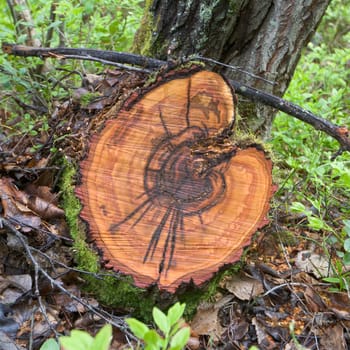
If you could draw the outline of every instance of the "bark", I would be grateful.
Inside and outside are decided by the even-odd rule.
[[[316,29],[331,0],[286,1],[282,0],[218,0],[214,1],[204,0],[153,0],[146,9],[145,16],[134,43],[134,50],[161,59],[176,58],[196,54],[215,59],[226,64],[237,66],[271,81],[274,85],[228,68],[222,68],[226,76],[256,88],[264,90],[278,96],[282,96],[287,88],[303,49],[309,41]],[[246,126],[255,132],[265,136],[269,134],[275,112],[268,106],[241,101],[240,106],[240,113]]]

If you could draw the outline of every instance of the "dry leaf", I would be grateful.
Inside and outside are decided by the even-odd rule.
[[[249,276],[242,274],[237,274],[225,279],[224,283],[224,287],[230,292],[235,295],[238,299],[243,300],[249,300],[259,295],[265,291],[261,282]]]
[[[38,214],[41,218],[46,219],[51,219],[61,217],[65,216],[64,215],[64,211],[53,204],[39,197],[31,197],[29,202],[28,203],[28,207]]]
[[[220,308],[227,302],[233,298],[224,297],[218,301],[214,304],[203,304],[198,307],[197,312],[192,321],[190,325],[192,331],[194,335],[207,335],[211,336],[215,340],[219,340],[224,330],[220,323],[220,320],[218,314]]]
[[[20,225],[23,231],[27,232],[31,230],[31,228],[37,228],[41,225],[41,220],[38,216],[33,214],[22,202],[25,198],[24,193],[20,191],[12,184],[12,180],[8,178],[0,178],[0,195],[2,206],[3,206],[4,216],[13,220]]]
[[[323,328],[320,339],[320,349],[323,350],[345,350],[347,349],[346,342],[344,338],[344,333],[343,326],[340,324],[335,324],[335,325],[325,328]]]
[[[11,179],[7,178],[2,178],[0,181],[0,195],[4,210],[5,217],[13,218],[20,224],[36,228],[40,225],[41,219],[51,219],[65,216],[64,215],[64,211],[55,205],[56,200],[56,196],[50,193],[49,188],[44,186],[36,188],[32,186],[28,188],[29,193],[17,189],[13,184]],[[43,197],[40,197],[35,194],[40,193]]]
[[[295,265],[300,269],[306,272],[314,274],[318,278],[320,278],[328,276],[331,269],[330,266],[330,261],[323,256],[312,252],[308,250],[303,250],[305,251],[300,251],[297,255],[295,259]]]
[[[308,307],[309,311],[317,313],[325,310],[325,304],[319,294],[314,291],[311,287],[307,286],[304,293],[305,300]]]
[[[264,325],[255,317],[252,319],[252,323],[255,327],[257,337],[259,346],[263,349],[267,350],[271,350],[276,349],[276,344],[273,340],[271,336],[267,333]]]

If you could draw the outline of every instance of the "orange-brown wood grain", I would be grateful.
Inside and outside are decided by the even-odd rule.
[[[197,285],[206,280],[223,265],[240,259],[243,247],[249,244],[253,233],[266,223],[266,216],[272,191],[271,161],[267,159],[264,152],[253,146],[243,148],[225,143],[220,152],[220,142],[214,147],[210,147],[210,141],[227,130],[232,131],[235,114],[235,99],[230,87],[220,75],[206,71],[200,71],[159,83],[132,103],[126,103],[115,118],[107,122],[103,130],[92,138],[88,156],[81,164],[82,184],[75,190],[84,205],[80,216],[89,223],[90,233],[108,266],[132,276],[138,286],[144,287],[156,282],[161,289],[173,291],[183,282],[194,281]]]

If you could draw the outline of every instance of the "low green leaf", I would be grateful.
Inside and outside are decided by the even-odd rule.
[[[350,174],[346,173],[345,173],[341,175],[339,181],[345,186],[350,187]]]
[[[345,233],[349,236],[350,236],[350,220],[343,220],[344,226],[345,224],[344,229],[343,227]]]
[[[72,330],[70,336],[63,336],[59,338],[60,345],[66,349],[64,350],[86,350],[90,349],[94,339],[87,332],[79,330]]]
[[[350,252],[350,238],[348,238],[344,240],[344,245],[343,243],[344,249],[346,252]]]
[[[350,252],[348,252],[344,254],[343,259],[343,263],[346,265],[350,265]]]
[[[126,321],[129,326],[131,330],[137,338],[142,339],[144,339],[145,334],[148,332],[149,332],[149,328],[145,324],[134,318],[130,318],[126,319]]]
[[[168,319],[166,315],[160,310],[156,307],[154,307],[152,312],[154,321],[160,330],[167,336],[170,330],[170,324]]]
[[[40,350],[60,350],[59,347],[58,343],[53,339],[49,339],[45,341],[40,348]]]
[[[96,335],[92,344],[91,349],[92,350],[108,350],[112,340],[112,326],[109,324],[107,324],[103,327],[102,327]]]
[[[179,350],[183,349],[186,345],[190,336],[190,328],[188,327],[187,327],[180,329],[172,338],[170,344],[170,350]]]
[[[305,205],[299,202],[293,202],[290,208],[293,212],[300,213],[304,213],[306,212],[306,208]]]
[[[330,283],[334,283],[338,284],[340,283],[340,279],[337,277],[326,277],[322,279],[324,280],[323,281]]]
[[[344,252],[340,251],[336,251],[336,253],[339,258],[343,258],[345,254]]]
[[[181,304],[178,302],[169,308],[167,316],[170,324],[170,326],[172,326],[179,321],[182,316],[186,306],[185,304]]]
[[[146,348],[150,349],[151,350],[157,350],[162,348],[164,343],[164,341],[156,331],[152,329],[153,330],[149,330],[144,336],[144,340],[146,344]]]
[[[171,328],[168,336],[171,337],[177,332],[182,324],[182,322],[180,321],[176,323],[171,327]]]
[[[319,230],[323,228],[324,228],[325,225],[323,220],[319,218],[313,216],[309,216],[308,219],[309,223],[308,226],[315,230]]]

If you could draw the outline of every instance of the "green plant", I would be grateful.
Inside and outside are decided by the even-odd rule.
[[[84,331],[76,330],[72,330],[71,335],[69,336],[63,336],[59,338],[60,345],[66,350],[108,350],[112,339],[112,325],[108,324],[102,327],[95,337],[93,337]]]
[[[34,23],[19,22],[21,26],[27,26],[35,30],[35,38],[40,40],[43,46],[55,47],[59,46],[80,47],[85,47],[119,51],[128,51],[141,18],[143,11],[143,0],[121,0],[116,3],[114,0],[92,0],[72,1],[64,0],[57,2],[53,5],[50,1],[39,0],[28,3],[28,11]],[[70,61],[64,62],[45,60],[45,69],[42,70],[44,60],[34,57],[20,58],[7,55],[0,55],[0,108],[12,114],[15,119],[18,114],[24,113],[17,103],[46,109],[50,115],[55,101],[69,98],[73,89],[81,86],[81,79],[82,75],[89,72],[94,73],[101,70],[101,65],[89,62]],[[26,44],[27,34],[16,31],[19,23],[14,23],[11,13],[10,2],[0,0],[0,5],[4,12],[0,18],[0,42],[7,42],[21,44]],[[18,133],[22,132],[15,124],[12,128],[14,132]]]
[[[275,119],[271,142],[276,158],[280,160],[278,164],[277,176],[284,179],[284,184],[278,193],[284,198],[283,203],[298,202],[307,207],[315,206],[314,202],[318,203],[318,214],[308,215],[308,224],[323,231],[325,222],[330,226],[329,214],[335,207],[344,218],[350,214],[350,174],[349,169],[350,155],[345,153],[332,162],[331,157],[337,148],[336,142],[326,135],[295,119],[279,113]],[[331,3],[316,35],[305,50],[286,93],[285,98],[337,124],[349,127],[350,99],[350,87],[347,81],[348,63],[350,59],[350,30],[343,30],[350,27],[349,7],[343,8],[341,0],[335,0]]]
[[[293,202],[290,208],[292,212],[300,214],[305,215],[306,218],[308,222],[308,226],[312,229],[318,231],[322,229],[329,229],[330,231],[330,227],[327,224],[323,219],[323,218],[316,214],[314,214],[319,212],[320,207],[318,204],[315,208],[315,205],[312,207],[316,209],[315,210],[307,209],[305,205],[303,203],[297,202]],[[316,204],[314,200],[313,202],[315,204]]]
[[[311,349],[307,348],[300,344],[295,334],[295,322],[293,321],[289,324],[289,328],[290,334],[294,343],[296,349],[299,350],[309,350]]]
[[[350,226],[348,218],[350,217],[350,154],[345,153],[333,160],[331,158],[338,146],[336,142],[326,135],[299,121],[279,112],[275,119],[271,142],[277,165],[274,170],[282,185],[275,196],[277,204],[282,211],[291,211],[301,214],[304,219],[299,223],[306,224],[308,228],[319,232],[319,239],[315,243],[322,247],[330,262],[330,276],[323,280],[331,284],[330,291],[347,291],[349,296],[350,274],[344,266],[350,264]],[[330,5],[317,33],[305,50],[298,65],[288,89],[285,98],[337,124],[349,127],[350,101],[350,87],[348,83],[348,64],[350,57],[349,6],[342,6],[342,0],[333,0]],[[291,230],[295,231],[295,225],[293,221]],[[343,220],[345,227],[340,224]]]
[[[337,254],[342,260],[345,265],[350,265],[350,220],[343,220],[344,225],[340,239],[340,242],[342,246],[343,250],[344,251],[337,251]]]
[[[350,273],[347,268],[346,270],[343,266],[350,265],[350,220],[343,220],[344,226],[340,235],[331,235],[329,243],[333,246],[340,246],[340,249],[337,249],[336,252],[339,259],[335,261],[333,268],[333,276],[329,277],[323,278],[323,281],[333,284],[331,290],[336,291],[346,291],[350,294]]]
[[[341,261],[337,260],[334,265],[333,268],[333,276],[323,278],[323,281],[332,284],[330,291],[339,292],[346,291],[350,294],[350,272],[346,272],[344,273],[343,265]]]
[[[52,339],[47,339],[42,345],[40,348],[40,350],[60,350],[59,345],[55,340],[51,338]]]
[[[112,326],[108,324],[103,327],[100,330],[94,338],[85,331],[77,330],[72,330],[70,336],[63,336],[59,337],[59,342],[62,347],[66,350],[108,350],[112,339]],[[49,339],[41,346],[40,350],[59,350],[59,346],[57,342],[53,339]]]
[[[138,338],[144,342],[146,350],[179,350],[184,348],[190,336],[190,327],[183,327],[183,322],[181,318],[185,309],[185,304],[175,303],[168,311],[167,315],[157,308],[155,306],[152,313],[154,321],[158,328],[158,331],[151,329],[145,324],[134,318],[130,318],[126,320],[130,328],[137,338]]]

